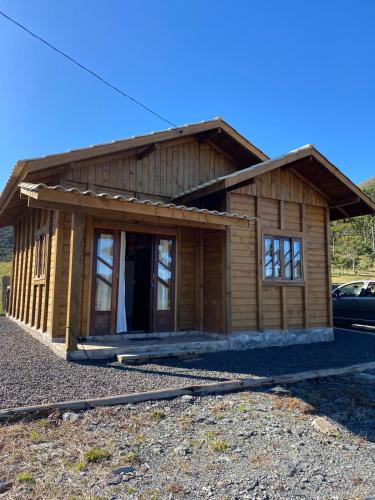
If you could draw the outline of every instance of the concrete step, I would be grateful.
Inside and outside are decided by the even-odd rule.
[[[140,354],[144,353],[146,354],[151,352],[160,353],[171,351],[179,350],[180,351],[189,350],[193,347],[196,349],[204,349],[220,345],[226,343],[226,341],[210,340],[192,340],[188,340],[183,342],[157,342],[153,343],[147,342],[143,343],[139,342],[132,344],[128,344],[123,347],[123,352],[129,354]]]
[[[179,343],[180,344],[158,345],[153,348],[148,345],[148,349],[144,348],[139,350],[133,350],[130,352],[127,348],[124,353],[117,354],[117,360],[121,363],[125,363],[138,362],[171,357],[176,357],[193,356],[205,353],[221,351],[227,349],[227,342],[223,340],[219,341],[214,341],[191,342],[185,344]]]

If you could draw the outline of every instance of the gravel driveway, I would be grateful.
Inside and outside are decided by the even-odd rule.
[[[330,368],[371,361],[375,361],[375,335],[337,330],[335,341],[331,343],[315,344],[206,354],[194,360],[169,359],[143,365],[127,366],[112,362],[67,362],[59,358],[51,351],[9,320],[1,316],[0,321],[0,408],[106,396],[218,381],[252,375],[271,375],[322,368]]]

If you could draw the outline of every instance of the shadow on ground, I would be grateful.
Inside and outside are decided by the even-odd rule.
[[[285,387],[290,391],[290,396],[294,396],[299,398],[312,407],[312,413],[317,415],[329,417],[335,423],[354,434],[368,441],[375,442],[375,383],[366,381],[358,374],[305,381]],[[272,389],[268,389],[261,392],[268,392]],[[359,441],[353,444],[361,445]],[[340,435],[340,429],[337,434]]]
[[[335,330],[335,342],[249,350],[212,353],[197,358],[187,359],[169,358],[141,366],[133,365],[120,365],[116,363],[103,363],[103,367],[113,368],[125,372],[140,372],[144,374],[166,377],[179,377],[186,380],[185,386],[196,383],[222,381],[237,377],[244,377],[252,375],[268,376],[312,370],[340,367],[375,361],[375,336],[355,331]],[[351,432],[370,441],[375,442],[375,383],[367,381],[357,374],[310,380],[286,386],[290,396],[298,397],[313,408],[311,413],[328,417]],[[261,389],[257,391],[268,392],[272,389]]]
[[[375,361],[375,336],[356,331],[352,332],[336,329],[334,342],[295,345],[284,347],[273,347],[240,351],[228,351],[205,354],[195,358],[167,358],[140,365],[123,365],[112,362],[97,362],[83,361],[82,364],[93,364],[123,371],[139,371],[150,374],[154,373],[168,377],[169,374],[167,368],[174,368],[173,376],[177,376],[175,369],[179,369],[180,376],[191,380],[204,378],[209,381],[220,381],[237,376],[245,377],[250,375],[263,376],[268,376],[305,371],[339,367]]]

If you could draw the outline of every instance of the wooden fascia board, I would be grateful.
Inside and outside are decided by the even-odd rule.
[[[357,186],[336,167],[330,162],[320,153],[313,147],[313,156],[322,164],[334,175],[360,198],[374,213],[375,211],[375,203]]]
[[[264,161],[268,159],[266,155],[248,141],[235,130],[222,120],[217,119],[206,122],[195,124],[165,131],[158,132],[137,137],[116,141],[111,143],[84,148],[72,151],[24,161],[28,166],[30,172],[51,166],[58,166],[67,163],[85,160],[92,158],[129,150],[147,146],[154,143],[158,143],[191,136],[204,132],[220,128],[223,132],[224,131],[251,153]]]
[[[249,220],[231,217],[183,210],[170,207],[163,207],[110,199],[100,198],[79,194],[62,192],[50,190],[31,191],[21,188],[22,193],[36,200],[48,202],[52,204],[58,203],[77,208],[86,208],[107,210],[115,212],[121,212],[136,215],[150,216],[171,219],[178,221],[203,223],[208,225],[213,224],[224,226],[231,226],[248,227]]]
[[[116,222],[128,225],[129,223],[138,225],[143,224],[158,227],[174,227],[205,228],[221,230],[225,230],[227,226],[222,224],[218,224],[203,222],[179,220],[164,217],[148,215],[137,213],[137,214],[121,211],[116,211],[100,208],[101,209],[82,206],[77,206],[61,203],[44,201],[32,198],[28,198],[28,208],[35,208],[62,211],[60,212],[70,213],[74,211],[83,213],[87,215],[95,218],[95,220],[108,221],[107,227]]]
[[[233,128],[224,121],[221,121],[219,127],[227,133],[241,145],[263,161],[265,161],[270,158],[260,150],[246,139],[245,137],[240,134]]]

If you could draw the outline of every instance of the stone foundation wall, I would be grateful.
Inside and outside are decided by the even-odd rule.
[[[228,337],[229,348],[237,350],[268,347],[275,346],[286,346],[296,344],[302,344],[334,341],[334,333],[333,328],[325,327],[296,330],[269,330],[261,332],[257,331],[241,332],[235,332]]]

